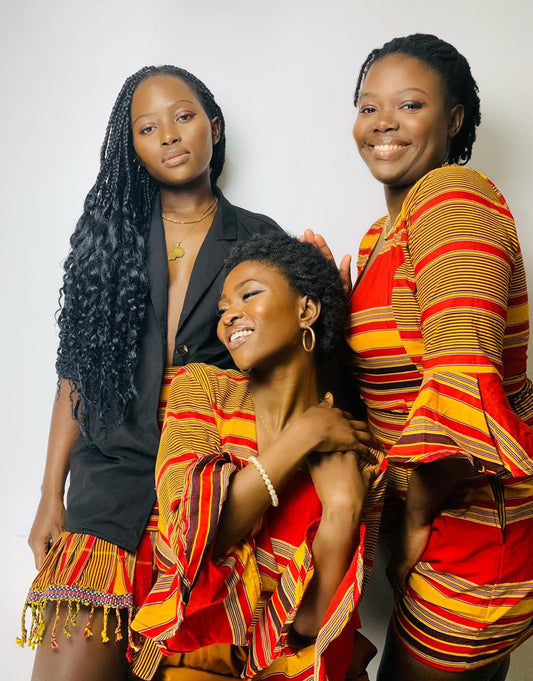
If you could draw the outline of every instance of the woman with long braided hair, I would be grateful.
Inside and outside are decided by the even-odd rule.
[[[26,599],[32,615],[29,633],[23,623],[22,643],[38,646],[32,679],[125,679],[127,665],[126,652],[136,648],[129,625],[134,610],[152,584],[152,530],[157,527],[153,470],[159,442],[158,404],[178,367],[201,360],[224,368],[232,366],[231,358],[216,336],[216,311],[223,261],[232,245],[262,231],[280,230],[272,220],[231,205],[216,187],[225,159],[225,125],[222,111],[205,85],[193,75],[175,66],[145,67],[126,80],[113,107],[101,152],[100,170],[71,239],[71,249],[65,264],[59,319],[58,386],[54,404],[42,494],[29,540],[39,572]],[[66,511],[63,502],[66,478],[70,474]]]
[[[504,681],[511,651],[533,633],[533,430],[533,386],[525,374],[529,328],[525,274],[513,217],[501,192],[483,174],[462,165],[470,159],[480,117],[478,90],[467,61],[452,45],[432,35],[416,34],[394,39],[369,54],[360,71],[355,94],[356,117],[354,136],[360,155],[375,178],[383,185],[387,211],[364,236],[359,251],[358,278],[349,298],[350,316],[348,339],[357,356],[358,382],[371,425],[387,453],[390,507],[400,512],[384,514],[384,528],[393,528],[386,518],[404,518],[392,534],[392,556],[387,572],[395,592],[395,605],[378,677],[379,681]],[[325,249],[322,239],[307,235]],[[340,266],[347,275],[348,258]]]

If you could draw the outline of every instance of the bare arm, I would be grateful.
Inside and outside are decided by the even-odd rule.
[[[358,458],[355,452],[336,452],[320,456],[313,455],[310,462],[310,470],[314,485],[322,504],[322,517],[312,544],[312,550],[314,565],[314,574],[300,605],[293,624],[297,637],[314,637],[318,632],[331,601],[350,565],[359,540],[360,522],[364,499],[370,483],[377,471],[377,467],[366,467],[364,473],[360,471]]]
[[[368,445],[374,445],[375,441],[365,422],[350,420],[342,410],[331,408],[332,400],[330,404],[323,403],[310,409],[284,429],[276,441],[269,446],[258,458],[268,475],[275,489],[279,492],[291,477],[298,466],[311,451],[360,451],[363,456],[368,456]],[[255,467],[250,464],[234,475],[224,507],[218,529],[215,554],[220,555],[236,544],[256,526],[271,503],[270,496],[262,479]]]
[[[451,458],[420,465],[411,475],[408,489],[405,509],[404,524],[400,538],[400,543],[387,570],[389,578],[394,589],[400,593],[404,593],[410,571],[418,561],[426,547],[429,539],[431,526],[434,518],[470,467],[469,463],[466,459],[456,458]]]
[[[69,468],[70,450],[79,436],[79,427],[71,417],[70,386],[67,380],[62,379],[53,406],[45,470],[41,490],[41,498],[30,533],[28,542],[33,552],[36,568],[40,568],[51,542],[55,540],[63,528],[65,511],[63,498],[66,478]]]

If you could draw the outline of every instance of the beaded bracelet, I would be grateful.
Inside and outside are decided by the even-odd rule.
[[[264,468],[261,464],[256,457],[252,456],[250,460],[254,465],[258,471],[266,486],[270,496],[272,506],[277,507],[278,505],[278,497],[270,479]]]

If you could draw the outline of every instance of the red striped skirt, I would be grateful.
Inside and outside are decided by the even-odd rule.
[[[133,616],[152,586],[154,575],[153,542],[157,528],[158,512],[156,504],[136,552],[131,552],[91,535],[62,532],[50,549],[29,591],[23,610],[21,636],[16,641],[22,646],[26,644],[33,648],[42,643],[46,626],[45,613],[47,604],[52,603],[56,605],[51,641],[53,647],[59,647],[57,627],[61,609],[67,608],[66,622],[63,628],[64,635],[69,636],[70,628],[76,625],[81,605],[89,608],[89,615],[83,624],[86,638],[92,635],[91,624],[95,608],[104,608],[104,626],[100,633],[102,642],[108,642],[111,636],[116,642],[121,636],[119,611],[128,611],[128,637],[130,654],[139,646],[129,625]],[[158,422],[162,426],[170,384],[179,367],[167,367],[162,379],[158,410]],[[107,632],[107,618],[111,610],[116,612],[118,624],[114,632]],[[28,612],[32,615],[28,624]]]

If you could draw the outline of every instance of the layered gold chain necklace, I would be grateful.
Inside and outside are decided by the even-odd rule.
[[[392,232],[401,213],[398,213],[392,222],[390,219],[390,217],[388,214],[384,224],[382,232],[385,240],[390,236]]]
[[[197,218],[185,220],[181,220],[169,217],[162,212],[161,216],[164,221],[170,222],[176,224],[190,224],[192,225],[181,239],[176,242],[176,246],[168,252],[167,257],[169,261],[180,259],[185,255],[185,251],[182,245],[183,242],[196,226],[199,223],[212,214],[216,210],[218,203],[218,197],[215,197],[202,214]]]

